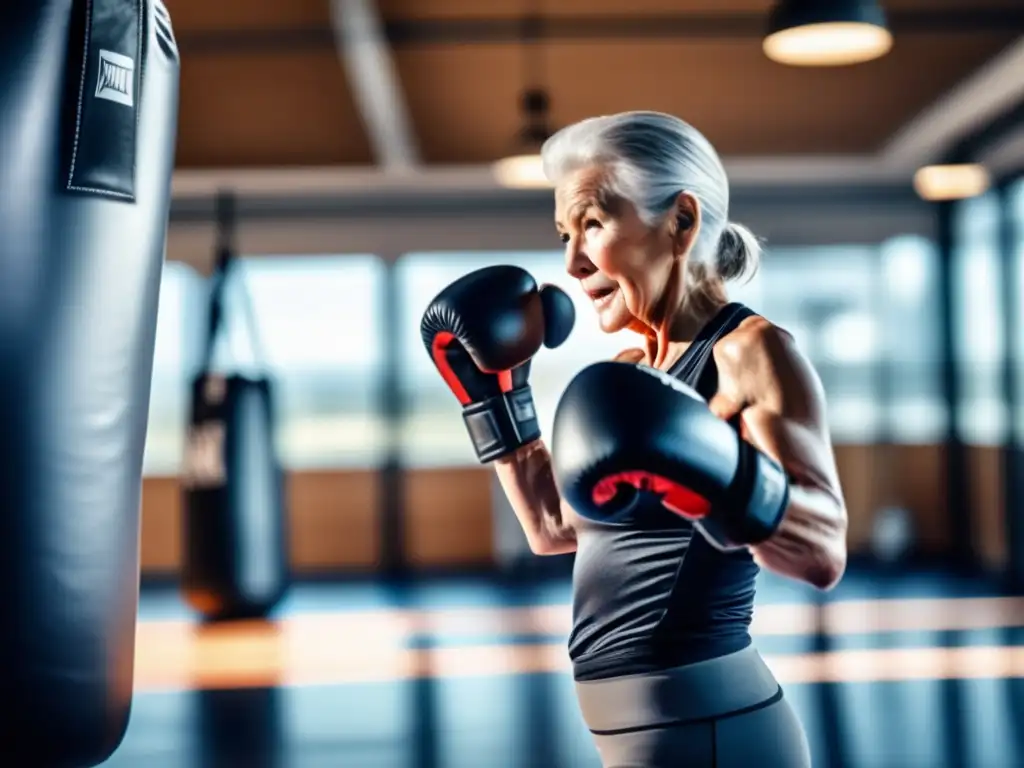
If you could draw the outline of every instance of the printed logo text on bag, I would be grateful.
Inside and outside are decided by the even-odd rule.
[[[129,107],[133,106],[135,62],[129,57],[100,48],[99,53],[99,64],[95,97],[122,104]]]

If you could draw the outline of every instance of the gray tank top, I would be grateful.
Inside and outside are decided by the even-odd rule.
[[[748,646],[758,568],[747,549],[725,554],[712,547],[687,520],[663,509],[657,496],[637,490],[628,521],[617,524],[600,524],[584,521],[577,527],[578,544],[573,573],[573,626],[568,644],[576,680],[596,679],[654,671],[724,655]],[[712,353],[715,344],[755,312],[734,302],[723,308],[702,330],[678,362],[668,371],[709,399],[718,391],[718,376]]]

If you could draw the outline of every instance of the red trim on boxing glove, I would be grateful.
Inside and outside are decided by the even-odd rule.
[[[464,406],[470,403],[472,399],[455,373],[448,362],[446,349],[456,338],[452,333],[444,331],[435,334],[431,344],[431,355],[437,369],[445,382],[462,405]]]
[[[618,485],[629,485],[639,490],[653,493],[662,497],[662,504],[671,512],[691,520],[698,520],[705,517],[711,512],[712,506],[710,501],[698,493],[676,482],[655,473],[639,470],[621,472],[602,478],[592,489],[592,500],[599,508],[615,499]]]
[[[465,406],[471,403],[472,399],[448,362],[446,351],[448,346],[457,340],[454,334],[446,331],[442,331],[435,334],[431,344],[431,356],[440,374],[445,382],[459,401],[461,405]],[[510,393],[513,389],[512,370],[504,370],[495,372],[485,371],[483,373],[493,373],[497,378],[500,390],[504,393]]]

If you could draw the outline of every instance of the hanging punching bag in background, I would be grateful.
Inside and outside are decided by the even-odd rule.
[[[225,292],[232,280],[231,247],[222,245],[214,274],[206,350],[201,371],[192,384],[192,405],[183,482],[184,504],[184,557],[182,583],[187,602],[208,621],[264,617],[276,606],[289,586],[283,472],[275,452],[273,393],[271,381],[266,376],[224,375],[213,371],[213,351],[224,324]],[[255,341],[256,327],[248,312],[250,337]]]
[[[6,765],[87,767],[104,761],[118,747],[128,722],[133,683],[134,642],[138,597],[141,476],[177,120],[179,66],[169,16],[160,0],[21,0],[0,3],[0,660],[0,694],[5,714],[0,720],[0,751]]]

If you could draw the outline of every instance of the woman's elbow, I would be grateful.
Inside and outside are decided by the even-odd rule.
[[[567,537],[554,537],[541,534],[528,537],[528,544],[531,551],[534,555],[541,556],[552,556],[573,553],[576,549],[576,541]]]
[[[540,556],[544,557],[556,554],[555,548],[550,544],[546,542],[531,542],[530,547],[531,553],[536,556]]]
[[[806,581],[816,588],[822,591],[830,591],[839,583],[845,574],[847,563],[846,527],[844,524],[841,531],[837,530],[813,557],[806,572]]]
[[[824,557],[808,570],[805,576],[807,583],[821,591],[830,591],[840,582],[845,573],[846,567],[846,556],[845,551],[840,555],[832,553]]]

